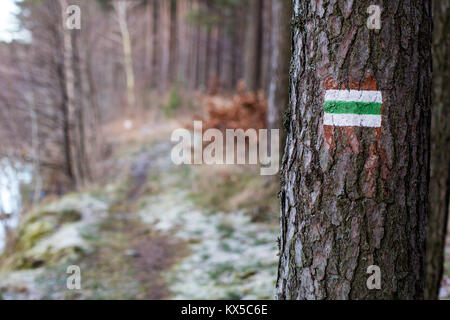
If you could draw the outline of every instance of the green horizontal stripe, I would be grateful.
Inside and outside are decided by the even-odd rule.
[[[381,103],[371,102],[351,102],[343,101],[325,101],[324,111],[328,113],[341,114],[358,114],[377,115],[381,115]]]

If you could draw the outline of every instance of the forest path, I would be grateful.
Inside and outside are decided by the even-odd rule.
[[[166,172],[171,166],[166,156],[170,154],[171,144],[166,142],[161,142],[142,149],[130,157],[130,166],[120,192],[118,192],[109,205],[108,214],[97,226],[97,240],[93,241],[95,253],[89,255],[81,262],[85,267],[84,283],[88,289],[83,288],[81,296],[74,296],[74,298],[148,299],[154,300],[170,298],[170,293],[164,279],[164,275],[183,254],[184,243],[167,233],[158,231],[150,225],[143,222],[138,212],[139,208],[143,208],[142,197],[151,197],[156,190],[154,186],[149,185],[148,181],[155,181],[156,177]],[[88,295],[92,291],[98,291],[92,296]]]
[[[51,234],[39,242],[51,247],[57,246],[51,239],[61,239],[64,230],[70,229],[82,256],[69,257],[58,264],[45,265],[37,269],[17,270],[0,276],[0,288],[5,299],[232,299],[273,299],[277,264],[277,247],[278,223],[254,221],[246,210],[223,212],[200,204],[205,194],[197,194],[193,187],[200,174],[211,169],[207,167],[175,166],[169,157],[173,145],[165,136],[130,147],[126,140],[121,143],[127,147],[117,155],[110,173],[109,184],[81,193],[67,195],[50,204],[52,210],[57,211],[73,208],[83,213],[83,219]],[[81,270],[81,290],[68,290],[66,286],[68,276],[66,272],[68,265],[78,265]],[[213,188],[205,192],[223,199],[227,194],[217,194]],[[213,184],[214,175],[206,182]]]
[[[36,269],[18,270],[0,274],[0,299],[149,299],[153,300],[171,298],[163,276],[183,254],[183,242],[167,233],[157,231],[150,225],[143,222],[137,210],[142,207],[140,200],[141,196],[151,197],[155,189],[148,185],[148,180],[157,181],[154,176],[166,172],[171,165],[167,160],[172,145],[166,141],[149,146],[143,145],[132,151],[128,150],[116,159],[118,166],[112,184],[100,187],[87,193],[71,194],[43,207],[42,212],[49,210],[60,211],[70,209],[76,210],[82,213],[82,220],[59,230],[39,241],[38,245],[45,242],[43,253],[58,246],[52,239],[69,243],[76,243],[76,250],[83,254],[61,259],[61,263],[46,265]],[[68,290],[66,286],[67,270],[68,265],[79,265],[81,273],[81,290]],[[70,227],[70,234],[63,231]]]
[[[124,253],[130,259],[128,274],[133,274],[141,285],[145,293],[144,298],[153,300],[170,298],[170,294],[163,278],[163,274],[172,267],[178,257],[182,256],[183,245],[181,241],[174,238],[167,234],[156,231],[150,226],[143,224],[141,220],[135,213],[140,197],[144,194],[152,194],[152,188],[146,190],[148,178],[168,171],[170,165],[167,156],[170,152],[172,145],[166,142],[157,144],[142,152],[134,158],[130,170],[127,188],[126,197],[120,207],[128,208],[127,213],[111,208],[110,213],[113,222],[109,231],[123,233],[126,243]]]
[[[277,251],[276,240],[278,232],[278,223],[255,222],[245,210],[221,212],[216,209],[202,207],[196,204],[195,198],[205,196],[201,194],[195,194],[193,187],[202,170],[211,170],[207,167],[197,167],[196,171],[189,166],[175,166],[169,157],[173,144],[166,142],[158,141],[151,146],[141,150],[134,157],[130,168],[125,199],[109,209],[117,226],[122,219],[127,226],[122,229],[128,239],[129,249],[121,248],[127,252],[131,260],[127,274],[136,274],[136,278],[145,288],[149,299],[165,298],[186,299],[272,299],[274,295],[277,262]],[[227,197],[218,193],[217,197]]]

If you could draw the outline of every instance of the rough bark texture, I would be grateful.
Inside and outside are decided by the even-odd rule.
[[[429,222],[427,236],[426,261],[426,280],[425,299],[437,299],[443,272],[445,241],[447,230],[450,192],[450,74],[450,35],[448,31],[450,24],[450,2],[446,0],[435,0],[433,4],[434,38],[433,45],[433,111],[431,135],[431,169],[430,192],[429,198],[430,204]]]
[[[267,121],[269,129],[283,129],[283,115],[287,107],[289,99],[289,69],[291,54],[291,46],[290,23],[292,15],[292,2],[284,0],[272,0],[272,17],[273,21],[272,32],[272,39],[273,43],[271,61],[271,79],[269,88]],[[281,131],[280,142],[284,144],[285,140],[284,130]],[[282,150],[283,146],[279,148]]]
[[[378,1],[370,0],[352,1],[334,0],[310,1],[294,0],[293,59],[291,68],[290,123],[282,170],[280,259],[277,292],[278,299],[406,299],[423,298],[425,239],[429,175],[431,83],[431,1]],[[383,91],[382,128],[323,126],[323,109],[325,89],[347,88]],[[367,8],[373,4],[379,4],[382,9],[381,30],[369,30],[366,25],[368,17]],[[381,269],[381,290],[368,290],[366,283],[369,276],[366,272],[370,265],[378,265]]]

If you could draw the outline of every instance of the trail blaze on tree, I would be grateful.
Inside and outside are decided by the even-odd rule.
[[[293,56],[291,72],[288,140],[282,167],[280,261],[276,295],[280,299],[410,299],[423,297],[424,281],[424,258],[429,176],[431,81],[431,1],[307,1],[295,0],[293,23]],[[325,95],[327,90],[378,91],[382,93],[381,126],[357,126],[353,123],[324,122]],[[367,9],[371,4],[379,4],[382,11],[381,30],[369,30],[366,24],[368,16]],[[367,289],[367,268],[372,265],[380,266],[381,273],[381,290]]]

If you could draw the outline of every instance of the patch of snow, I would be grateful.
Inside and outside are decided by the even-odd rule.
[[[158,230],[169,233],[189,243],[190,255],[182,260],[167,276],[174,299],[273,299],[275,292],[276,270],[278,261],[276,240],[278,232],[276,227],[254,222],[241,211],[226,213],[219,212],[211,214],[196,209],[187,197],[187,191],[176,189],[165,190],[164,194],[152,197],[147,203],[145,208],[139,212],[143,221],[152,225]]]
[[[37,278],[44,273],[44,269],[40,269],[26,270],[17,271],[6,274],[0,274],[0,291],[2,288],[9,289],[2,293],[2,298],[6,300],[11,300],[19,298],[24,299],[38,300],[42,298],[43,293],[37,281]]]
[[[79,247],[89,251],[90,248],[86,242],[81,235],[83,227],[86,226],[86,222],[79,222],[66,225],[56,232],[40,241],[28,252],[32,255],[36,255],[38,256],[50,250],[56,252],[62,249],[66,248],[75,247]]]

